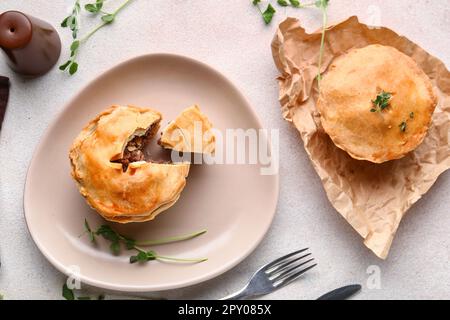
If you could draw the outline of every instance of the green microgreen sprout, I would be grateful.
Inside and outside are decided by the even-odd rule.
[[[65,18],[63,20],[61,23],[61,27],[66,28],[68,27],[72,32],[72,35],[73,39],[76,39],[78,34],[80,18],[80,13],[81,9],[80,2],[81,1],[77,0],[74,5],[72,9],[71,14]]]
[[[192,239],[201,235],[207,232],[205,229],[184,235],[168,237],[156,240],[138,241],[123,235],[117,232],[108,225],[101,225],[94,233],[92,230],[87,220],[85,218],[84,229],[89,235],[91,242],[94,242],[96,236],[101,236],[105,239],[110,242],[110,250],[115,255],[119,255],[121,248],[121,244],[123,244],[127,250],[136,250],[137,254],[130,257],[129,263],[141,262],[145,262],[153,260],[167,261],[191,263],[198,263],[208,260],[205,258],[190,259],[171,257],[157,254],[154,250],[147,250],[142,247],[147,247],[172,243]]]
[[[94,300],[92,297],[88,296],[77,296],[74,292],[74,290],[69,288],[66,281],[63,286],[62,289],[62,295],[64,299],[69,300]],[[104,300],[105,298],[104,294],[101,294],[96,297],[97,300]]]
[[[67,283],[64,283],[62,290],[62,296],[67,300],[75,300],[75,295],[72,289],[69,289],[68,285],[67,287]]]
[[[252,0],[253,5],[256,6],[262,17],[265,23],[269,25],[273,18],[273,17],[276,12],[275,8],[269,3],[265,11],[262,11],[259,4],[260,4],[261,0]]]
[[[97,14],[98,13],[109,14],[109,13],[102,11],[104,0],[96,0],[96,2],[94,3],[89,3],[84,6],[85,10],[91,13]]]
[[[325,47],[325,38],[327,25],[328,21],[328,17],[327,10],[330,0],[319,0],[312,2],[302,3],[298,0],[277,0],[277,3],[279,6],[286,7],[290,6],[296,8],[302,8],[315,7],[319,8],[322,12],[322,27],[320,47],[319,52],[318,71],[317,78],[319,90],[320,90],[320,85],[322,64]],[[260,7],[261,0],[251,0],[253,5],[256,6],[266,24],[270,24],[276,12],[275,8],[269,2],[266,10],[262,11]]]
[[[328,21],[327,6],[328,8],[329,0],[319,0],[315,2],[315,6],[322,10],[322,31],[320,49],[319,54],[318,69],[318,73],[317,77],[319,90],[320,90],[321,72],[323,56],[324,52],[325,42],[326,29]]]
[[[88,41],[95,33],[107,25],[115,21],[115,19],[118,14],[131,0],[124,1],[113,13],[109,13],[102,11],[104,0],[98,0],[94,3],[90,3],[85,6],[85,10],[91,13],[101,13],[101,23],[81,38],[77,39],[78,26],[79,22],[79,15],[80,7],[79,0],[77,0],[72,15],[64,19],[61,25],[62,27],[69,26],[73,32],[73,36],[74,40],[70,47],[70,58],[58,68],[63,72],[68,70],[70,76],[74,74],[78,71],[78,63],[76,59],[81,45]]]

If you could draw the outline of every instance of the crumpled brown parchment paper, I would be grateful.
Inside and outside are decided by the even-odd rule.
[[[328,28],[326,38],[322,72],[326,71],[332,60],[352,48],[357,48],[377,43],[391,46],[412,57],[431,79],[440,100],[433,116],[433,123],[425,140],[417,149],[401,159],[378,164],[353,159],[345,152],[336,147],[321,126],[320,117],[315,105],[318,94],[316,77],[318,73],[318,59],[321,35],[319,31],[312,34],[306,33],[297,19],[288,18],[280,24],[272,44],[272,51],[275,63],[281,74],[279,81],[280,100],[283,117],[294,124],[300,133],[306,150],[322,182],[331,204],[352,226],[364,239],[365,245],[382,259],[386,258],[400,222],[406,211],[428,191],[441,173],[450,168],[449,130],[450,124],[450,74],[443,63],[406,38],[399,35],[387,28],[371,28],[359,22],[354,16],[343,22]]]

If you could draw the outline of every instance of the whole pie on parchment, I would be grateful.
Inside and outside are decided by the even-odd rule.
[[[335,145],[344,150],[355,159],[380,163],[401,158],[421,144],[427,133],[438,100],[434,93],[431,81],[414,60],[392,47],[379,45],[370,45],[363,48],[355,49],[337,58],[330,66],[320,83],[320,94],[318,100],[317,107],[321,115],[321,123]]]

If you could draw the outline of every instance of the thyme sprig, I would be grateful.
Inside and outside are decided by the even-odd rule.
[[[68,27],[72,32],[72,35],[73,39],[76,39],[78,34],[80,19],[80,15],[81,9],[80,2],[81,1],[77,0],[74,5],[72,9],[71,14],[65,18],[64,19],[61,23],[61,27],[66,28]]]
[[[103,11],[102,12],[103,3],[104,5],[104,0],[96,0],[96,2],[94,3],[89,3],[84,6],[85,10],[91,13],[93,13],[95,14],[100,12],[105,14],[109,14]]]
[[[94,297],[88,296],[79,296],[75,294],[73,289],[70,289],[68,285],[66,280],[62,288],[62,296],[67,300],[103,300],[105,299],[105,295],[104,294],[100,294],[93,298]]]
[[[281,6],[285,7],[290,6],[297,8],[303,8],[310,7],[315,5],[315,2],[314,2],[303,4],[298,0],[277,0],[277,3]]]
[[[143,241],[137,241],[127,236],[121,234],[117,232],[108,225],[102,225],[95,231],[92,230],[87,220],[85,218],[84,225],[85,232],[89,235],[91,242],[96,242],[96,237],[100,236],[110,242],[110,250],[115,255],[119,255],[122,243],[127,250],[136,250],[138,254],[130,256],[129,263],[144,262],[154,260],[180,262],[189,263],[198,263],[208,260],[205,258],[187,259],[160,255],[153,250],[146,250],[144,247],[167,244],[192,239],[201,235],[207,232],[205,229],[184,235],[168,237],[160,239]]]
[[[327,9],[329,2],[329,0],[317,0],[315,4],[317,7],[321,9],[322,13],[322,31],[320,49],[319,53],[318,70],[318,74],[317,76],[319,91],[320,89],[321,73],[322,63],[324,51],[324,47],[327,23],[328,23],[328,18]]]
[[[265,11],[262,11],[259,5],[261,1],[262,0],[252,0],[253,5],[256,6],[262,17],[265,23],[269,25],[273,18],[273,17],[276,12],[275,8],[269,3]]]
[[[319,0],[312,2],[302,3],[298,0],[277,0],[277,5],[284,7],[290,6],[296,8],[301,8],[316,7],[322,11],[322,23],[321,42],[319,52],[318,70],[317,79],[319,88],[320,90],[320,85],[322,64],[325,46],[325,42],[326,30],[328,21],[328,17],[327,10],[330,0]],[[275,8],[274,8],[269,1],[266,11],[262,11],[260,7],[261,0],[251,0],[253,5],[256,6],[266,24],[270,24],[276,12]]]
[[[70,47],[70,58],[58,68],[62,71],[68,71],[71,76],[76,73],[79,65],[77,61],[77,57],[81,45],[88,41],[95,33],[107,25],[113,23],[118,14],[131,0],[126,0],[112,13],[102,11],[104,0],[98,0],[94,3],[85,4],[85,11],[96,14],[101,13],[101,23],[81,38],[77,40],[77,35],[79,27],[79,19],[80,5],[79,0],[77,0],[75,4],[74,9],[71,16],[65,18],[61,24],[62,27],[70,26],[74,40]]]

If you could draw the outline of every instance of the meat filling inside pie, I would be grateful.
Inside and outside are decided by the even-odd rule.
[[[111,162],[123,164],[122,165],[123,172],[126,172],[130,163],[142,161],[146,161],[153,162],[152,160],[147,157],[144,152],[144,149],[152,139],[154,135],[154,131],[157,126],[155,123],[146,130],[145,134],[141,135],[137,135],[132,139],[128,142],[124,150],[122,158],[115,160]]]

